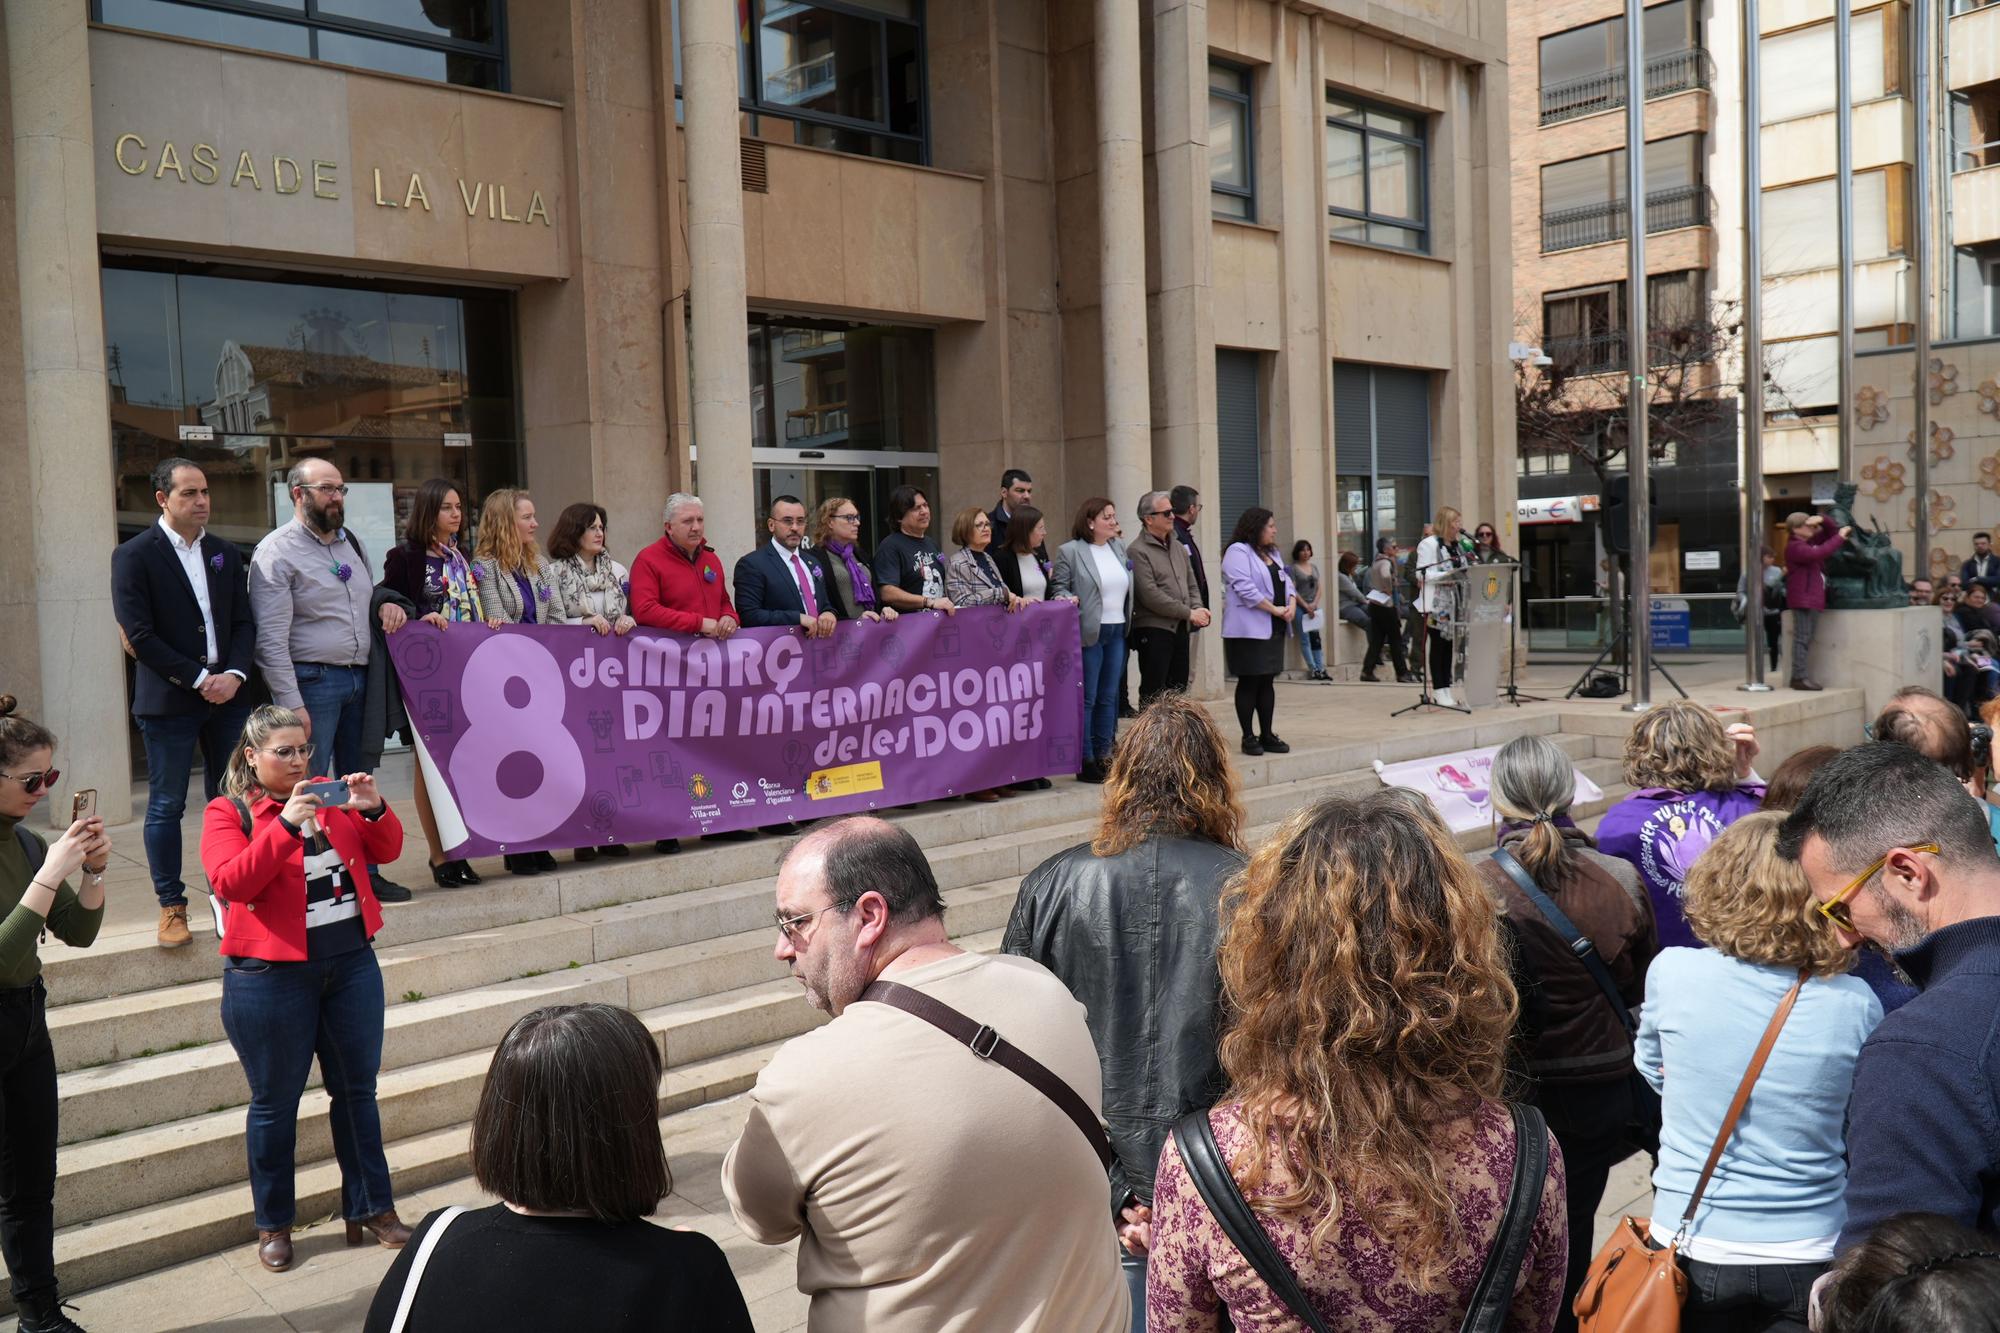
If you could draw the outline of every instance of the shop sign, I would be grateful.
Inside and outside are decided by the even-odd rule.
[[[184,150],[171,140],[157,140],[157,148],[143,135],[128,130],[113,140],[112,153],[118,169],[126,175],[163,181],[171,177],[179,184],[263,193],[268,182],[273,195],[304,195],[323,200],[341,199],[341,166],[337,161],[313,158],[304,160],[282,153],[258,154],[245,147],[237,151],[232,168],[224,152],[208,142],[194,143]],[[435,213],[431,191],[439,187],[439,206],[450,212],[454,197],[466,216],[504,223],[552,225],[546,201],[540,189],[530,190],[524,207],[517,187],[511,198],[507,184],[456,177],[447,182],[426,183],[421,172],[376,166],[369,168],[375,207]]]
[[[1651,646],[1656,649],[1685,649],[1691,647],[1691,605],[1687,600],[1678,598],[1655,598],[1650,601]]]
[[[1719,550],[1697,551],[1684,551],[1684,570],[1689,571],[1719,571],[1721,567],[1721,558]]]
[[[1517,522],[1522,525],[1549,524],[1573,524],[1583,522],[1585,515],[1598,509],[1598,496],[1552,497],[1536,499],[1522,499],[1517,502]]]

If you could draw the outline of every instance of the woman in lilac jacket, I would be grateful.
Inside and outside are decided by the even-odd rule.
[[[1236,678],[1235,707],[1242,733],[1243,754],[1287,753],[1290,747],[1274,734],[1275,677],[1284,669],[1287,631],[1297,615],[1297,593],[1278,550],[1275,520],[1271,510],[1254,506],[1240,516],[1222,562],[1224,600],[1222,626],[1226,670]]]
[[[1793,663],[1790,688],[1818,692],[1822,687],[1807,676],[1807,661],[1818,615],[1826,606],[1826,583],[1822,566],[1852,532],[1851,526],[1834,530],[1824,517],[1795,511],[1786,519],[1790,535],[1785,554],[1786,574],[1786,602],[1793,615]]]
[[[1660,948],[1701,948],[1682,911],[1683,881],[1696,860],[1729,824],[1760,809],[1766,788],[1752,768],[1758,749],[1753,726],[1745,722],[1726,727],[1709,707],[1680,699],[1648,711],[1633,725],[1624,750],[1624,779],[1635,790],[1605,813],[1598,830],[1599,851],[1635,865],[1652,899]]]

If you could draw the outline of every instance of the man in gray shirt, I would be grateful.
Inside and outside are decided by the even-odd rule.
[[[338,468],[325,459],[306,459],[292,467],[286,481],[295,506],[294,518],[267,535],[257,546],[249,571],[250,601],[257,621],[256,660],[277,703],[298,713],[322,760],[313,772],[343,774],[363,771],[362,720],[372,642],[370,616],[373,582],[364,553],[344,528],[346,486]],[[385,902],[407,901],[411,891],[384,878],[372,864],[368,873],[377,898]],[[379,616],[385,633],[400,629],[406,617],[400,606],[384,605]]]

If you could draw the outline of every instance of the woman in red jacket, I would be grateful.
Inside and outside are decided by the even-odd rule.
[[[201,861],[225,915],[220,950],[225,959],[221,1018],[251,1087],[245,1142],[263,1267],[281,1272],[292,1263],[291,1231],[295,1217],[294,1158],[298,1107],[316,1052],[331,1103],[330,1123],[341,1176],[347,1243],[358,1246],[367,1232],[386,1248],[401,1248],[410,1234],[395,1212],[376,1101],[384,1025],[384,986],[371,943],[383,920],[365,867],[394,861],[404,833],[368,773],[347,774],[348,800],[330,807],[305,790],[313,748],[296,713],[268,704],[253,712],[222,782],[222,793],[206,809]]]
[[[1793,614],[1793,661],[1790,689],[1816,691],[1823,688],[1807,675],[1808,657],[1819,613],[1826,607],[1826,582],[1822,567],[1827,559],[1838,551],[1852,532],[1851,526],[1834,529],[1824,516],[1797,511],[1787,517],[1789,537],[1786,548],[1786,603]]]

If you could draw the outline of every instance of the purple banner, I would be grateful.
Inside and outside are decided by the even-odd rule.
[[[890,808],[1077,770],[1083,753],[1080,624],[1073,603],[1033,603],[1014,613],[992,608],[906,614],[893,624],[843,622],[829,639],[806,639],[798,629],[748,629],[722,642],[643,628],[618,638],[577,626],[437,627],[413,621],[387,640],[413,726],[441,839],[453,855],[478,856],[680,837]]]

